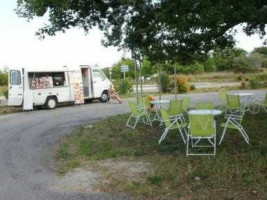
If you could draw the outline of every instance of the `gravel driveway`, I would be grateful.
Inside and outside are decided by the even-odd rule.
[[[129,112],[126,101],[122,104],[110,103],[98,103],[98,102],[81,106],[63,107],[51,111],[45,110],[13,114],[0,116],[0,200],[77,200],[88,199],[93,200],[118,199],[128,199],[130,198],[122,194],[120,196],[102,193],[98,193],[60,192],[51,191],[50,184],[57,179],[55,172],[51,155],[51,148],[57,142],[59,137],[71,131],[76,127],[82,124],[90,122],[104,117]],[[201,94],[190,94],[193,104],[198,100],[208,100],[218,102],[218,93],[203,93]],[[256,96],[262,98],[267,91],[259,90],[253,92]],[[171,98],[169,95],[162,98]]]

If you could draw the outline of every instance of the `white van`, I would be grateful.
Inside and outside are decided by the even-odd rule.
[[[54,70],[48,69],[26,69],[28,68],[12,69],[9,70],[9,89],[8,106],[23,106],[25,110],[32,109],[33,106],[40,106],[45,105],[48,109],[52,109],[56,108],[58,103],[69,102],[74,102],[77,104],[83,104],[85,100],[99,99],[103,102],[107,102],[109,99],[108,90],[111,84],[109,80],[100,69],[91,67],[87,65],[80,66],[80,68],[71,70],[72,69],[62,68]]]

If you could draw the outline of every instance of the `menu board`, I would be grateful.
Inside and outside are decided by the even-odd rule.
[[[83,86],[81,74],[78,70],[77,72],[75,72],[71,73],[70,78],[70,82],[72,87],[74,91],[74,94],[75,104],[84,104],[84,97]]]

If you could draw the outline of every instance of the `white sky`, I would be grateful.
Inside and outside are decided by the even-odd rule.
[[[106,48],[101,45],[101,39],[103,38],[103,34],[97,29],[92,30],[88,35],[85,35],[84,31],[80,29],[73,29],[69,30],[64,34],[61,33],[54,37],[46,37],[45,40],[39,40],[35,33],[45,22],[44,18],[35,20],[28,22],[24,19],[17,16],[14,11],[16,7],[16,0],[0,0],[0,68],[5,66],[12,67],[57,67],[65,65],[70,66],[77,66],[82,64],[97,65],[101,67],[109,67],[113,64],[121,59],[123,52],[118,52],[116,48]],[[247,51],[251,51],[256,47],[262,46],[262,42],[257,35],[248,38],[243,32],[236,35],[237,47],[245,49]]]

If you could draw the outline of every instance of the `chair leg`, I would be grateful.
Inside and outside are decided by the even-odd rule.
[[[186,141],[185,139],[181,128],[179,128],[179,131],[185,145]]]
[[[165,129],[158,143],[159,144],[164,140],[169,130],[167,129]]]
[[[190,155],[189,154],[189,145],[190,141],[188,140],[190,140],[189,135],[188,133],[187,138],[186,151],[186,156]]]
[[[133,127],[134,130],[139,120],[140,116],[138,116],[137,118],[136,116],[136,121]]]
[[[249,138],[243,127],[242,126],[239,130],[241,134],[247,143],[248,145],[249,143]]]
[[[225,135],[227,127],[228,124],[227,124],[224,129],[223,132],[223,133],[220,139],[219,144],[220,146],[221,144],[221,143]]]

